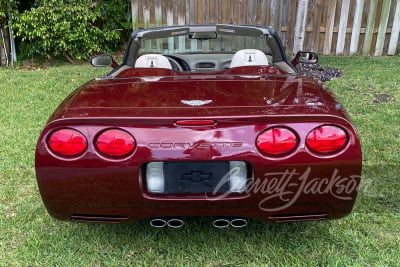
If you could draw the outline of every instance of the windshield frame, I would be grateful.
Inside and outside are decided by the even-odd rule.
[[[143,38],[144,39],[155,39],[165,37],[171,37],[189,35],[189,33],[198,32],[210,32],[214,31],[218,33],[245,36],[264,36],[268,46],[270,47],[273,60],[274,63],[283,61],[288,62],[282,46],[280,39],[274,30],[270,27],[243,25],[234,25],[218,24],[216,25],[196,25],[172,26],[143,29],[133,32],[128,43],[123,62],[123,65],[134,66],[137,57],[138,57]]]

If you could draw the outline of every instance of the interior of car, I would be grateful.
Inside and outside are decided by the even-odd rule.
[[[288,63],[282,49],[280,42],[270,29],[260,27],[220,25],[160,28],[152,30],[140,31],[132,36],[127,49],[123,64],[108,75],[114,78],[130,77],[134,75],[142,76],[146,73],[160,73],[152,71],[143,71],[149,68],[173,70],[161,73],[173,75],[184,75],[198,73],[230,74],[232,69],[245,67],[244,70],[253,72],[258,68],[264,69],[270,68],[269,74],[293,73],[297,71]],[[141,73],[129,69],[141,69]],[[255,72],[260,74],[259,70]]]

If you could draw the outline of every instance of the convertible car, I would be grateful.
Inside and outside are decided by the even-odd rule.
[[[215,227],[244,227],[248,218],[279,222],[310,221],[340,218],[349,214],[354,206],[361,175],[361,153],[359,139],[343,106],[324,84],[299,72],[300,65],[317,63],[317,54],[301,51],[289,61],[279,38],[271,27],[232,25],[187,25],[144,29],[132,33],[122,63],[118,65],[109,55],[98,55],[90,61],[96,67],[113,67],[110,72],[83,85],[64,100],[50,117],[39,138],[36,151],[36,175],[41,195],[49,214],[58,219],[83,222],[120,223],[146,219],[155,227],[181,227],[188,216],[207,216]]]

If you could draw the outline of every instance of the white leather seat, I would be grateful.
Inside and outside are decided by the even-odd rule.
[[[172,67],[169,61],[165,56],[157,54],[147,54],[143,55],[138,58],[137,59],[135,63],[135,68],[161,68],[172,69]]]
[[[232,58],[230,66],[230,68],[244,66],[259,66],[268,65],[268,61],[267,57],[262,51],[255,49],[244,49],[236,52]]]

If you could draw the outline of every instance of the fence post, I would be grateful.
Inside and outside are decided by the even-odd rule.
[[[257,0],[250,0],[249,3],[249,8],[248,12],[249,24],[256,24],[257,14]]]
[[[355,55],[357,53],[358,49],[360,34],[362,19],[364,4],[364,0],[357,0],[356,3],[354,19],[352,31],[352,34],[350,48],[349,54],[351,55]]]
[[[297,1],[293,1],[295,2],[291,4],[289,4],[289,12],[287,28],[287,42],[286,53],[293,53],[294,49],[294,30],[296,21]],[[293,56],[291,55],[290,55],[288,56]]]
[[[383,1],[383,3],[380,20],[379,27],[375,52],[374,56],[382,56],[387,27],[389,17],[390,7],[391,1]]]
[[[299,0],[299,3],[296,18],[295,35],[294,39],[294,43],[293,54],[296,54],[297,52],[302,50],[304,45],[305,32],[306,28],[306,23],[308,4],[308,0]]]
[[[377,0],[371,0],[369,8],[369,14],[367,22],[367,26],[362,53],[365,56],[369,56],[370,54],[374,29],[374,27],[377,11]]]
[[[328,15],[326,23],[325,38],[324,43],[323,54],[328,56],[331,52],[333,34],[334,26],[335,16],[334,16],[336,9],[337,0],[330,0],[329,6],[328,9]]]
[[[399,37],[400,27],[400,0],[397,0],[397,3],[394,18],[393,22],[392,31],[389,44],[388,55],[395,55],[398,41]]]
[[[5,63],[4,65],[8,66],[9,62],[9,58],[7,49],[6,45],[6,41],[5,36],[3,32],[3,28],[1,24],[0,25],[0,66],[3,65],[3,61]]]
[[[350,4],[350,0],[343,0],[341,8],[341,11],[339,25],[338,37],[336,49],[336,55],[343,55],[344,53],[344,49],[346,37],[347,29],[347,25],[349,13]]]
[[[280,14],[280,10],[281,4],[280,6],[280,1],[276,0],[271,0],[270,7],[270,25],[268,26],[272,26],[278,34],[280,37],[281,35],[281,27],[280,18],[281,20]],[[307,11],[307,8],[306,9]]]
[[[166,16],[167,16],[166,20],[167,26],[170,26],[174,24],[174,12],[173,7],[174,9],[174,4],[172,1],[168,1],[167,3],[167,7]],[[174,39],[173,37],[169,37],[168,40],[168,53],[174,53],[175,48],[174,45]]]
[[[315,3],[315,9],[313,23],[313,28],[311,36],[311,51],[316,52],[318,52],[320,35],[320,29],[322,14],[322,0],[316,0]]]
[[[131,0],[131,4],[132,22],[132,28],[134,31],[138,29],[139,25],[138,6],[138,0]]]

